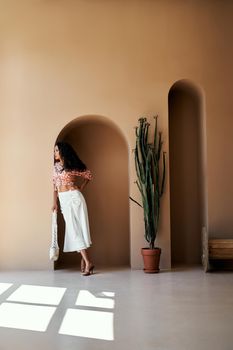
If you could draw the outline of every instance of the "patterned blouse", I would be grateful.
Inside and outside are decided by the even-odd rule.
[[[61,162],[57,162],[54,164],[53,173],[53,183],[56,189],[61,186],[74,186],[76,182],[76,177],[79,176],[84,178],[85,179],[92,180],[93,177],[91,173],[88,169],[84,171],[72,170],[64,170],[63,166],[62,166]]]

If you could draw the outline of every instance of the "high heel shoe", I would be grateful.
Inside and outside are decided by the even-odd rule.
[[[85,271],[85,262],[83,258],[81,258],[81,273],[84,273]]]
[[[85,269],[85,271],[81,274],[84,276],[88,276],[94,273],[94,267],[96,266],[92,265],[88,268],[90,269]]]

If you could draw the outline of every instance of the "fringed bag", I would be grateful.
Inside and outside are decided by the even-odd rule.
[[[52,238],[51,245],[49,251],[49,257],[51,261],[57,261],[59,256],[59,249],[57,237],[57,212],[54,210],[52,214]]]

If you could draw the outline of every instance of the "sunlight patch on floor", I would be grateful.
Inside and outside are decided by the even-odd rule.
[[[104,308],[113,309],[115,303],[113,299],[105,298],[101,297],[97,297],[93,294],[87,290],[80,290],[76,301],[76,305],[79,306],[84,306],[93,307]],[[102,292],[101,294],[104,293],[106,292]]]
[[[65,288],[21,284],[0,306],[0,327],[18,329],[32,331],[45,332],[67,289]],[[114,338],[114,316],[113,312],[109,312],[99,309],[114,309],[115,305],[115,293],[108,291],[91,292],[87,290],[79,290],[76,302],[72,308],[68,308],[60,325],[59,334],[112,341]],[[7,290],[14,284],[6,283],[0,283],[0,294]],[[84,310],[83,307],[89,308],[88,310]],[[95,310],[91,310],[90,308],[95,308]]]
[[[109,340],[110,341],[114,340],[113,327],[113,313],[109,312],[98,311],[86,310],[72,309],[68,309],[65,315],[59,331],[59,334],[76,336],[90,338],[105,340]]]
[[[51,287],[44,286],[26,285],[22,285],[6,299],[9,301],[19,302],[30,303],[41,304],[50,305],[58,305],[60,302],[66,290],[66,288]]]
[[[103,296],[111,297],[115,297],[115,292],[101,292],[100,295]]]
[[[52,317],[57,307],[42,306],[26,305],[14,303],[2,303],[0,306],[0,327],[14,328],[35,331],[45,332]]]

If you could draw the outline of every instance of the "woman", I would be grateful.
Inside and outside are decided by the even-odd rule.
[[[80,252],[82,256],[81,263],[81,269],[83,276],[87,276],[93,273],[94,267],[88,256],[87,250],[90,246],[92,242],[90,237],[88,217],[87,209],[85,200],[81,192],[87,184],[92,178],[92,174],[87,168],[85,164],[81,161],[72,147],[67,142],[57,142],[54,149],[54,169],[53,173],[54,193],[54,201],[52,210],[57,210],[57,199],[59,199],[61,209],[65,222],[65,231],[64,252],[71,252],[76,251]],[[81,185],[78,185],[78,179],[83,178]]]

